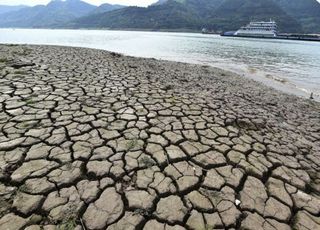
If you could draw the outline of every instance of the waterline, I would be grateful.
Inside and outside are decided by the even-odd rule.
[[[320,43],[311,42],[275,40],[244,38],[232,38],[222,37],[215,35],[207,35],[187,33],[146,32],[128,31],[80,30],[59,30],[37,29],[0,29],[0,43],[33,44],[73,46],[101,49],[115,52],[119,52],[128,55],[142,57],[147,57],[213,66],[229,70],[244,75],[272,86],[281,90],[303,96],[308,96],[313,91],[315,98],[320,98]]]

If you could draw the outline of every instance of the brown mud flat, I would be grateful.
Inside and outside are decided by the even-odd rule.
[[[160,229],[164,230],[197,229],[320,229],[320,103],[285,94],[248,79],[241,78],[232,73],[210,67],[149,59],[128,57],[100,50],[65,47],[0,45],[0,230],[77,229]]]

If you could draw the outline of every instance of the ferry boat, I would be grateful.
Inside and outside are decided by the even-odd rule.
[[[277,37],[277,25],[275,21],[270,20],[269,22],[261,21],[255,21],[251,22],[245,26],[242,27],[234,33],[235,36],[248,37],[267,37],[265,38],[273,37]]]
[[[236,37],[262,38],[269,39],[295,40],[304,41],[313,41],[320,42],[320,35],[314,34],[302,34],[282,33],[278,33],[278,29],[277,24],[275,21],[271,20],[269,21],[253,21],[237,30],[238,31],[230,31],[224,32],[220,34],[221,36]]]

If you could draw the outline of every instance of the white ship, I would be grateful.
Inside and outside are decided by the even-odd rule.
[[[247,25],[242,27],[234,33],[235,36],[239,36],[256,37],[277,37],[277,25],[275,21],[270,20],[269,22],[261,21],[255,21],[251,22]]]

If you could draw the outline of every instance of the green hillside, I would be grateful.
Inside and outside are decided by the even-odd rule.
[[[309,33],[316,32],[320,33],[320,3],[315,0],[274,0],[282,9],[283,10],[288,14],[297,20],[302,26],[305,32]]]
[[[33,7],[29,7],[12,12],[0,15],[0,27],[48,27],[56,25],[63,25],[67,22],[74,19],[85,15],[89,13],[97,7],[86,3],[79,0],[68,0],[64,1],[60,0],[55,0],[45,5],[38,5]]]
[[[156,3],[146,8],[142,7],[127,7],[116,5],[104,4],[99,7],[93,6],[79,0],[53,0],[47,6],[41,5],[33,7],[29,7],[17,11],[0,14],[0,27],[30,27],[81,28],[97,28],[130,29],[167,30],[192,30],[199,31],[204,27],[218,31],[224,31],[235,30],[253,20],[275,20],[278,24],[280,32],[320,33],[320,3],[315,0],[160,0]]]
[[[114,11],[106,13],[96,15],[92,15],[76,20],[72,25],[76,27],[93,27],[124,28],[132,28],[139,29],[143,28],[152,29],[160,29],[164,28],[169,29],[199,29],[199,21],[201,21],[196,12],[192,8],[187,7],[183,4],[173,1],[168,1],[167,3],[160,5],[149,6],[148,8],[134,7],[129,7]]]
[[[102,14],[84,17],[75,21],[69,26],[76,27],[89,27],[112,28],[156,29],[187,29],[200,30],[204,27],[220,31],[231,30],[235,30],[246,24],[251,20],[267,20],[272,19],[277,21],[281,32],[302,32],[303,29],[299,22],[282,9],[279,5],[272,0],[186,0],[180,1],[169,0],[167,1],[162,1],[147,8],[134,7],[130,7]]]
[[[279,30],[283,32],[297,32],[302,31],[302,27],[294,18],[290,16],[283,10],[272,0],[225,0],[221,6],[217,8],[213,14],[207,20],[208,24],[213,26],[217,29],[222,30],[235,30],[253,20],[269,20],[271,19],[276,21],[279,27]]]

